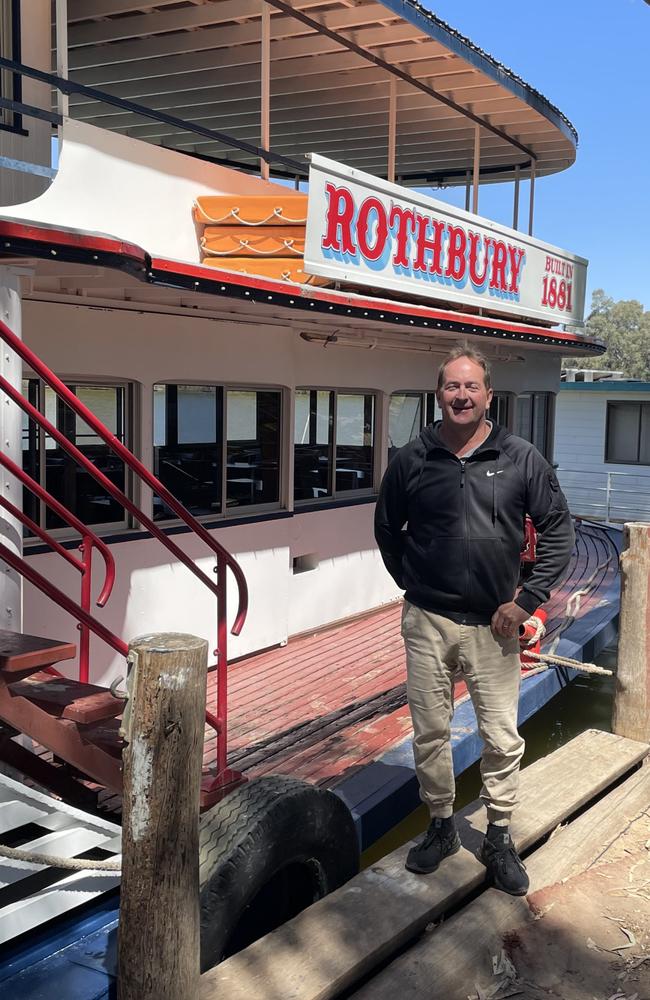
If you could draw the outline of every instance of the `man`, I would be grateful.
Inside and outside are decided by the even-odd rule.
[[[429,808],[432,823],[422,841],[410,850],[405,867],[420,874],[435,871],[443,859],[461,848],[453,817],[454,779],[450,739],[454,675],[460,670],[473,702],[484,747],[481,763],[482,799],[487,808],[488,828],[480,853],[493,886],[520,896],[528,891],[528,877],[509,834],[510,817],[516,802],[519,768],[524,746],[516,726],[520,677],[519,627],[544,603],[568,564],[575,541],[568,507],[551,467],[534,446],[485,418],[492,396],[489,367],[483,355],[467,345],[452,351],[440,365],[436,395],[443,417],[397,453],[384,476],[376,509],[375,535],[387,569],[405,593],[402,627],[407,656],[407,691],[414,731],[414,755],[421,796]],[[530,515],[538,533],[537,557],[533,572],[515,598],[526,514]]]

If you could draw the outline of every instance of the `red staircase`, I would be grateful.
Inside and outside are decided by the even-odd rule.
[[[0,757],[46,785],[61,784],[61,774],[24,748],[13,738],[19,733],[26,734],[72,768],[77,777],[85,776],[114,791],[121,791],[121,744],[119,729],[124,700],[107,688],[89,684],[89,639],[92,632],[126,658],[129,644],[112,632],[90,613],[93,551],[98,550],[104,562],[104,580],[96,605],[101,608],[108,602],[115,580],[115,565],[109,548],[96,534],[2,452],[0,464],[81,536],[78,558],[7,499],[0,496],[0,505],[79,571],[82,580],[79,604],[57,588],[27,561],[0,542],[0,558],[77,620],[80,633],[78,681],[64,678],[54,669],[54,664],[76,656],[75,644],[0,630],[0,719],[5,725],[0,735]],[[205,776],[202,785],[202,806],[207,807],[223,796],[225,788],[244,779],[240,774],[227,768],[227,658],[226,575],[229,568],[238,587],[238,610],[230,633],[238,635],[246,619],[248,598],[245,578],[237,562],[165,487],[1,320],[0,337],[108,446],[112,452],[182,520],[214,554],[216,580],[206,574],[174,542],[4,377],[0,375],[0,389],[34,421],[182,564],[213,593],[217,601],[217,635],[216,662],[208,669],[217,675],[216,711],[206,711],[206,721],[216,734],[216,772]]]
[[[0,630],[0,718],[18,732],[31,736],[61,759],[74,765],[101,785],[116,789],[121,788],[121,747],[117,738],[110,747],[95,740],[94,724],[112,719],[116,738],[120,723],[115,718],[122,713],[123,701],[116,698],[107,689],[58,676],[46,670],[55,663],[75,657],[77,651],[74,644]]]

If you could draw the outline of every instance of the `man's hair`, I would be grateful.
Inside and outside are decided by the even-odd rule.
[[[465,357],[477,364],[483,369],[484,375],[484,382],[486,389],[490,389],[491,385],[490,367],[486,358],[482,353],[474,348],[469,343],[464,343],[453,349],[444,357],[438,370],[437,390],[441,390],[444,383],[444,375],[446,366],[452,362]]]

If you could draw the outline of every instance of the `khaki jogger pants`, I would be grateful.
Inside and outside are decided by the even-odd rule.
[[[407,656],[407,692],[414,732],[413,748],[420,793],[432,816],[452,816],[455,786],[449,728],[453,715],[453,686],[456,673],[466,682],[476,713],[479,731],[485,745],[481,761],[482,790],[481,797],[487,808],[488,821],[497,825],[507,825],[516,802],[520,762],[525,744],[517,729],[517,718],[520,677],[519,643],[517,638],[508,639],[495,635],[489,625],[463,625],[405,602],[402,617],[402,630]]]

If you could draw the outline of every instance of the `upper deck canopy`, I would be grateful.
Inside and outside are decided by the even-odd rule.
[[[481,125],[480,159],[481,181],[510,179],[517,164],[525,175],[534,161],[537,176],[562,170],[573,163],[578,136],[568,119],[539,92],[413,0],[270,0],[270,149],[302,163],[304,153],[315,151],[381,177],[387,173],[390,89],[396,88],[396,176],[402,184],[463,184],[473,164],[476,124]],[[163,0],[68,0],[68,51],[70,79],[257,145],[262,135],[261,88],[262,0],[211,0],[203,4]],[[217,157],[233,165],[256,168],[260,161],[252,154],[110,106],[78,94],[70,99],[70,114],[89,123],[185,151]]]

